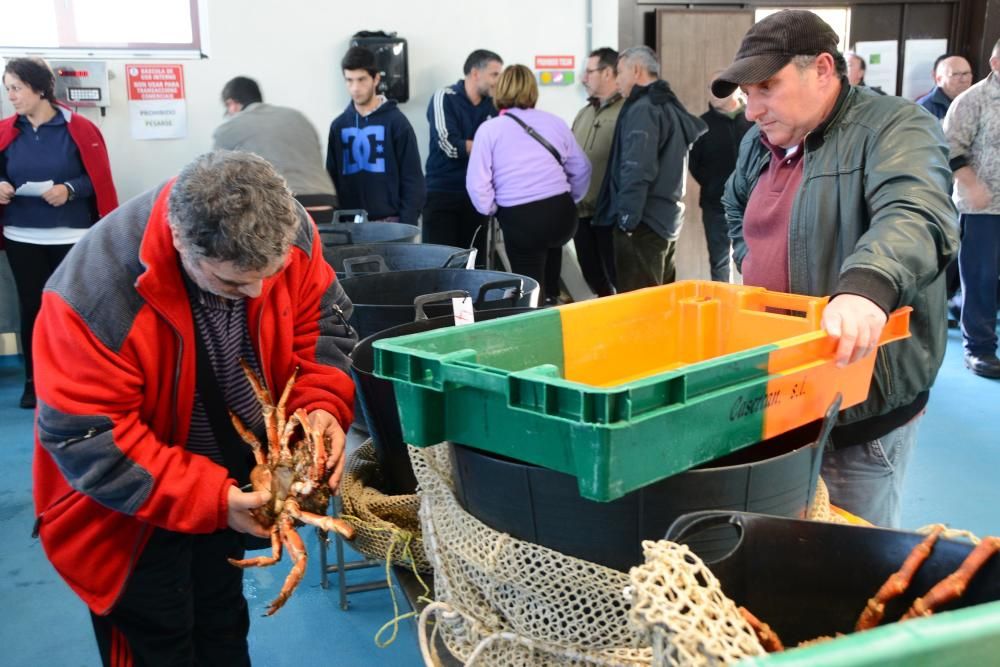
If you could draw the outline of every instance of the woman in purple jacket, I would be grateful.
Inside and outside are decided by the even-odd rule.
[[[501,115],[482,124],[475,134],[466,180],[467,190],[476,209],[484,215],[496,215],[503,231],[505,247],[513,271],[533,278],[540,283],[547,304],[555,304],[558,298],[562,246],[574,236],[577,224],[576,203],[587,193],[591,172],[590,163],[576,142],[567,124],[557,116],[534,108],[538,98],[538,88],[532,72],[525,65],[510,65],[501,74],[494,99]]]

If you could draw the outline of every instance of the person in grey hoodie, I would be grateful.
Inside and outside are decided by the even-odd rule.
[[[702,120],[688,112],[666,82],[659,78],[659,64],[654,52],[646,46],[626,49],[618,59],[618,87],[626,101],[619,115],[608,168],[604,178],[593,224],[614,227],[613,237],[618,291],[622,292],[674,282],[675,277],[674,253],[683,218],[688,152],[694,141],[708,130]]]

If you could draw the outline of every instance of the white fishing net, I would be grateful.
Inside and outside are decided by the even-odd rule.
[[[435,648],[440,642],[462,664],[503,667],[518,665],[723,665],[763,653],[757,638],[700,559],[686,547],[664,541],[643,543],[647,562],[627,574],[510,537],[483,524],[461,507],[453,491],[452,472],[447,443],[424,449],[410,448],[410,456],[421,489],[420,515],[426,551],[435,571],[435,602],[422,611],[419,630],[424,660],[430,665],[443,664]]]

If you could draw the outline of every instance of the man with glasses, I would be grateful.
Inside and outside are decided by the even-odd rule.
[[[579,111],[572,125],[573,134],[591,163],[592,174],[587,195],[577,204],[579,223],[574,241],[583,275],[592,290],[599,296],[607,296],[615,293],[614,282],[614,255],[611,226],[592,226],[597,200],[609,158],[617,120],[624,101],[616,86],[618,52],[613,49],[604,47],[593,51],[587,59],[582,81],[588,95],[588,104]]]
[[[925,108],[937,118],[943,120],[953,100],[971,86],[973,78],[971,66],[965,58],[956,55],[940,59],[935,68],[935,87],[923,97],[915,101]]]

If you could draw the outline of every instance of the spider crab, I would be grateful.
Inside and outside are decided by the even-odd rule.
[[[300,409],[286,419],[286,404],[297,375],[297,370],[288,381],[278,402],[274,403],[270,392],[262,380],[245,361],[241,360],[241,366],[261,405],[266,427],[267,439],[266,450],[252,431],[246,428],[237,416],[230,413],[232,423],[245,442],[252,448],[256,464],[249,475],[254,491],[268,490],[272,497],[267,504],[250,512],[262,525],[270,528],[271,555],[238,560],[229,558],[229,563],[241,568],[270,566],[281,560],[282,544],[294,563],[279,594],[270,604],[267,615],[272,615],[284,605],[302,579],[307,566],[307,553],[302,540],[296,529],[296,522],[311,525],[325,531],[335,531],[347,539],[354,538],[354,529],[348,522],[325,515],[332,491],[326,483],[327,452],[323,434],[312,428],[305,411]],[[300,430],[303,437],[292,441]]]

